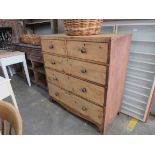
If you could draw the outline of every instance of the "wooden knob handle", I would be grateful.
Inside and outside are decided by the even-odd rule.
[[[55,96],[59,96],[59,93],[57,92],[56,91]]]
[[[83,46],[81,49],[81,53],[86,53],[86,50]]]
[[[50,49],[53,49],[54,47],[52,43],[50,43],[49,46]]]
[[[58,80],[57,77],[53,77],[53,80]]]
[[[81,73],[86,73],[87,71],[84,67],[82,70],[81,68]]]
[[[86,88],[82,88],[81,91],[84,93],[87,91]]]
[[[54,62],[52,59],[51,64],[56,64],[55,61]]]
[[[84,105],[82,108],[83,111],[86,111],[87,109]]]

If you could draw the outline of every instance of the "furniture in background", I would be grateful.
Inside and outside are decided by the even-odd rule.
[[[14,64],[21,63],[23,64],[24,69],[27,80],[29,86],[31,86],[31,84],[28,71],[26,62],[25,57],[25,53],[17,51],[13,52],[12,52],[2,51],[4,52],[0,52],[0,65],[2,68],[2,70],[6,79],[7,77],[9,80],[9,76],[7,70],[7,68],[6,67]],[[11,70],[10,71],[11,73]]]
[[[30,80],[37,85],[42,87],[43,88],[47,89],[46,77],[44,68],[43,55],[42,57],[41,47],[39,46],[34,46],[29,44],[17,43],[13,45],[13,50],[15,50],[25,52],[27,65],[28,65],[28,69],[30,77]],[[17,74],[21,76],[22,77],[24,77],[24,72],[22,67],[20,64],[15,66]]]
[[[128,68],[127,77],[126,81],[124,94],[122,108],[121,112],[128,115],[136,118],[142,121],[146,122],[150,112],[150,110],[153,100],[155,77],[155,20],[140,20],[120,21],[116,21],[104,22],[102,29],[103,33],[131,33],[132,35],[132,41],[130,54]]]
[[[41,35],[45,34],[49,34],[58,33],[58,26],[57,26],[58,24],[57,19],[51,19],[53,20],[45,19],[27,19],[29,20],[24,20],[25,30],[27,30],[29,33]]]
[[[26,56],[26,60],[28,65],[28,69],[30,76],[31,81],[37,85],[43,87],[41,88],[47,89],[47,85],[45,73],[44,69],[44,65],[42,55],[41,47],[39,46],[35,46],[28,44],[19,43],[15,43],[14,45],[13,43],[13,49],[16,50],[20,51],[25,52]],[[57,21],[56,19],[48,20],[50,19],[26,19],[28,20],[23,20],[24,24],[24,28],[28,33],[33,34],[41,35],[46,34],[51,34],[56,33],[58,32]],[[24,77],[23,69],[22,69],[21,65],[16,65],[16,68],[17,74],[21,76],[22,77]]]
[[[14,105],[18,110],[18,107],[14,93],[10,82],[10,79],[7,79],[0,76],[0,100],[2,100],[7,97],[11,96],[11,98],[14,104]]]
[[[130,45],[131,35],[107,35],[103,34],[90,36],[69,36],[62,34],[57,35],[46,35],[41,37],[41,41],[46,73],[48,85],[49,95],[51,98],[59,103],[64,107],[75,114],[95,124],[99,129],[101,133],[104,133],[106,127],[115,117],[120,110],[122,101],[122,95],[124,90],[124,86],[128,61],[128,57]]]
[[[0,101],[0,116],[1,126],[1,130],[0,130],[2,134],[2,135],[6,135],[8,130],[9,132],[10,135],[16,134],[17,135],[21,135],[22,133],[22,119],[19,112],[14,106],[9,103],[4,101]],[[8,126],[9,130],[7,128]],[[8,124],[9,122],[9,126]]]

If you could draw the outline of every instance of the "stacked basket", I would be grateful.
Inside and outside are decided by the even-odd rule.
[[[65,33],[68,35],[74,36],[78,36],[93,35],[98,34],[100,33],[103,20],[99,19],[67,19],[65,20],[64,21]]]
[[[21,42],[34,45],[40,45],[41,40],[40,42],[40,36],[39,35],[31,34],[23,34],[20,38]]]

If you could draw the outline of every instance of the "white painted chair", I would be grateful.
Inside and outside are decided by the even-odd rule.
[[[15,107],[18,109],[18,107],[14,93],[10,82],[10,79],[7,79],[0,76],[0,100],[4,100],[3,99],[8,97],[11,96],[13,102]]]
[[[0,65],[2,68],[5,78],[8,78],[9,80],[9,76],[7,70],[7,66],[9,70],[9,71],[11,74],[12,77],[12,72],[10,67],[9,66],[14,64],[21,63],[23,64],[24,69],[27,81],[29,86],[31,86],[31,84],[28,71],[26,62],[25,58],[25,54],[26,53],[17,51],[13,52],[3,51],[5,50],[1,51],[0,52]]]

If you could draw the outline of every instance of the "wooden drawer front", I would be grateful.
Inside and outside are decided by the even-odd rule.
[[[47,54],[44,53],[44,57],[43,55],[44,59],[44,62],[45,66],[51,68],[55,69],[59,71],[65,71],[67,67],[67,58],[64,58],[60,57]]]
[[[47,69],[46,67],[46,74],[48,82],[52,83],[62,88],[63,88],[67,89],[69,84],[69,81],[67,80],[69,80],[67,75],[57,72],[53,70]]]
[[[80,96],[96,103],[102,106],[103,106],[104,100],[104,88],[93,84],[89,83],[85,81],[80,80],[72,77],[69,77],[69,82],[68,89],[72,91],[74,93]]]
[[[80,116],[82,115],[83,117],[89,119],[87,120],[92,120],[98,124],[101,124],[103,115],[103,110],[102,108],[87,101],[68,92],[53,85],[49,84],[49,92],[50,96],[51,96],[61,102],[64,102],[62,103],[72,109],[70,110]]]
[[[45,52],[49,52],[53,54],[67,55],[66,54],[65,45],[65,41],[57,40],[42,40],[42,44],[41,42],[42,46],[42,50]]]
[[[106,67],[101,65],[94,64],[86,62],[78,61],[79,60],[68,59],[69,68],[69,72],[70,74],[75,75],[81,78],[85,78],[84,79],[92,81],[100,84],[105,85],[106,73]]]
[[[72,57],[76,57],[78,58],[85,59],[89,60],[102,62],[107,63],[108,47],[108,43],[103,43],[87,42],[70,41],[68,41],[67,44],[68,55]]]

